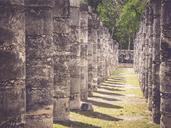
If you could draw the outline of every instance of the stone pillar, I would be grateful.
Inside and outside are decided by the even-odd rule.
[[[118,57],[119,55],[119,43],[115,41],[115,52],[114,50],[115,54],[115,58],[114,61],[116,66],[115,69],[118,67],[119,63]]]
[[[93,48],[93,66],[92,64],[93,70],[93,86],[94,90],[96,90],[98,85],[98,81],[97,70],[97,50],[98,38],[97,31],[98,27],[98,23],[97,14],[93,13],[92,15],[93,17],[94,27],[92,31],[93,33],[91,36],[95,35],[93,36],[95,37],[89,37],[92,38]]]
[[[87,100],[88,96],[88,50],[87,52],[88,44],[88,5],[86,4],[81,4],[80,9],[80,36],[81,52],[80,56],[81,60],[80,62],[81,68],[81,84],[80,82],[81,88],[81,99],[83,100]]]
[[[70,24],[70,28],[71,30],[69,34],[70,44],[70,56],[69,67],[71,84],[70,85],[70,108],[73,109],[79,109],[80,107],[80,100],[81,102],[80,93],[80,81],[81,77],[80,64],[80,44],[79,40],[80,32],[80,21],[79,23],[80,15],[80,0],[70,0],[70,20],[69,18]]]
[[[70,76],[69,72],[68,63],[70,55],[70,45],[69,36],[68,36],[70,31],[69,24],[69,0],[55,0],[55,5],[53,9],[53,26],[54,24],[53,38],[55,50],[53,60],[54,58],[54,109],[53,111],[54,121],[61,121],[68,120],[69,118],[69,112],[70,108],[69,108],[70,88]]]
[[[154,0],[152,1],[153,15],[154,20],[153,25],[153,44],[154,42],[153,46],[152,55],[153,53],[152,64],[152,119],[154,123],[160,123],[160,80],[159,76],[160,66],[160,35],[160,12],[161,4],[160,0]]]
[[[144,35],[145,33],[144,47],[143,52],[144,50],[144,82],[143,80],[144,88],[144,95],[147,100],[148,98],[148,57],[149,55],[148,50],[149,40],[148,31],[149,27],[148,29],[149,25],[149,7],[146,7],[145,14],[145,26],[144,33],[145,31]]]
[[[149,39],[148,44],[148,108],[151,112],[152,110],[152,55],[153,39],[153,27],[152,29],[153,21],[153,11],[151,6],[151,2],[150,1],[149,9],[149,13],[148,17],[149,21],[148,24],[149,22],[148,27],[148,35]]]
[[[137,57],[138,61],[137,65],[138,69],[139,77],[142,91],[144,92],[144,87],[143,84],[144,86],[143,81],[143,70],[144,64],[143,66],[144,62],[143,64],[144,60],[144,55],[143,51],[144,47],[143,49],[144,45],[143,47],[145,34],[144,31],[144,16],[142,16],[141,26],[139,35],[138,36],[138,41],[137,39],[138,43],[137,45],[138,49],[137,48],[138,56]]]
[[[171,12],[171,1],[169,0],[162,0],[161,9],[161,56],[160,73],[160,86],[161,104],[161,118],[160,127],[163,128],[170,128],[171,126]]]
[[[104,26],[103,29],[103,59],[102,57],[103,61],[103,79],[106,80],[107,78],[107,70],[106,65],[107,61],[106,50],[106,30]]]
[[[98,84],[100,84],[103,80],[103,48],[102,50],[103,46],[103,28],[102,30],[103,26],[102,28],[102,22],[100,22],[100,24],[97,33],[98,31],[98,38],[97,53],[98,53],[97,56],[97,65],[98,63],[97,70],[98,80]]]
[[[53,122],[53,60],[52,56],[53,52],[53,25],[52,12],[53,2],[50,0],[25,0],[25,3],[27,7],[26,10],[26,65],[26,118],[26,128],[52,128]]]
[[[97,33],[96,20],[96,16],[98,16],[94,13],[93,13],[91,9],[89,8],[90,9],[89,11],[88,28],[88,44],[89,42],[88,47],[88,84],[89,96],[92,96],[92,92],[94,91],[97,86]]]
[[[108,53],[107,55],[108,49],[108,34],[106,26],[104,29],[105,34],[104,37],[104,43],[103,41],[104,45],[104,55],[105,63],[105,67],[104,74],[106,80],[108,77]]]
[[[25,111],[25,22],[24,5],[24,1],[22,0],[14,0],[16,1],[10,0],[0,0],[0,103],[0,127],[3,128],[13,128],[15,127],[20,128],[24,128],[24,123],[25,123],[24,119]]]

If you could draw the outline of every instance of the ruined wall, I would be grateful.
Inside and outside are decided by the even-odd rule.
[[[118,59],[119,57],[119,63],[133,63],[133,59],[134,55],[133,56],[134,52],[133,50],[119,50],[119,54]]]
[[[171,1],[165,0],[159,1],[161,0],[150,0],[144,14],[142,18],[140,29],[135,40],[135,44],[134,49],[135,49],[134,56],[134,67],[139,76],[140,81],[142,89],[144,93],[144,95],[147,99],[149,110],[152,111],[152,118],[153,122],[158,123],[160,123],[160,127],[163,128],[170,127],[171,117],[170,119],[171,107],[170,103],[171,99],[170,94],[171,94],[170,90],[171,74],[170,76],[171,68],[170,60],[171,56],[171,47],[170,43],[171,37],[170,29],[171,21],[171,17],[170,13],[171,9]]]

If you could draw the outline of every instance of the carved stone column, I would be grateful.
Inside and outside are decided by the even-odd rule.
[[[53,24],[52,13],[53,1],[49,0],[25,0],[25,3],[27,7],[26,10],[26,65],[26,112],[27,110],[26,119],[26,128],[52,128],[53,122],[53,67],[53,57],[52,59],[53,51]]]
[[[148,35],[149,39],[148,46],[148,108],[151,112],[152,110],[152,48],[154,43],[153,42],[153,31],[152,27],[153,23],[153,11],[151,6],[151,2],[150,1],[149,8],[149,13],[148,17],[149,21],[148,30]]]
[[[70,29],[71,29],[69,34],[70,44],[70,54],[69,67],[71,84],[70,85],[70,108],[73,109],[79,109],[80,107],[80,100],[81,102],[80,93],[80,82],[81,78],[80,57],[80,0],[70,0],[70,20],[69,18],[70,25]]]
[[[103,29],[102,22],[100,22],[100,24],[97,33],[98,31],[98,38],[97,53],[97,65],[98,63],[97,70],[98,80],[98,84],[100,84],[103,80]]]
[[[97,29],[96,20],[97,16],[96,14],[92,12],[91,8],[89,8],[89,12],[88,27],[88,44],[89,42],[88,47],[88,82],[89,96],[91,96],[93,91],[94,91],[97,86],[97,62],[96,64],[97,60]]]
[[[153,59],[152,66],[152,119],[154,123],[160,123],[160,80],[159,76],[160,66],[160,35],[160,12],[161,4],[160,0],[152,0],[153,16],[154,20],[153,25],[153,44],[153,56],[152,61]]]
[[[146,7],[145,14],[145,24],[144,35],[145,33],[144,47],[143,52],[144,50],[144,82],[143,80],[144,88],[144,95],[147,100],[148,98],[148,64],[149,60],[148,59],[149,55],[148,51],[149,39],[148,33],[149,25],[149,7]]]
[[[171,12],[171,1],[169,0],[162,0],[161,9],[161,56],[160,73],[160,82],[161,108],[160,107],[161,113],[161,118],[160,127],[163,128],[170,128],[171,126]]]
[[[25,102],[25,22],[24,5],[24,1],[22,0],[0,0],[0,127],[3,128],[13,128],[15,127],[20,128],[24,128]]]
[[[80,37],[81,53],[80,55],[81,59],[80,63],[81,67],[81,84],[80,82],[81,88],[81,98],[82,100],[86,100],[88,97],[88,5],[86,4],[81,4],[80,9]]]
[[[53,38],[55,50],[53,60],[54,58],[54,109],[53,111],[54,121],[58,121],[63,120],[61,121],[68,120],[69,118],[69,110],[70,110],[69,106],[70,90],[70,77],[68,65],[70,55],[70,45],[69,36],[68,36],[70,31],[69,22],[69,0],[55,0],[55,5],[53,9],[53,26],[54,24]]]

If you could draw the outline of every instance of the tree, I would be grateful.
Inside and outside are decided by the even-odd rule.
[[[139,26],[140,18],[143,12],[147,2],[147,0],[129,0],[125,1],[121,0],[101,0],[98,4],[97,11],[101,19],[106,27],[108,27],[114,39],[118,41],[120,43],[120,47],[125,49],[130,47],[133,48],[133,44],[132,43]]]

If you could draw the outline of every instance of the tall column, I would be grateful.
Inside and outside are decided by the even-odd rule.
[[[24,5],[24,1],[22,0],[4,0],[6,1],[1,0],[0,3],[0,127],[3,128],[13,128],[15,127],[20,128],[24,128],[25,100],[25,22]]]
[[[107,77],[106,72],[106,33],[104,25],[103,27],[103,41],[102,39],[103,43],[102,41],[103,45],[103,50],[102,48],[103,54],[103,58],[102,56],[103,62],[103,80],[106,80]]]
[[[53,27],[52,12],[53,2],[50,0],[25,0],[25,3],[27,7],[26,10],[26,65],[26,112],[27,110],[26,119],[26,127],[29,128],[52,128],[53,122],[53,67],[53,60],[52,56],[53,52]]]
[[[80,107],[80,100],[81,102],[80,93],[80,79],[81,75],[80,66],[80,44],[79,40],[80,32],[80,21],[79,23],[80,15],[80,0],[70,0],[70,20],[69,18],[70,24],[70,28],[71,30],[69,34],[70,44],[71,45],[70,50],[70,58],[69,67],[71,84],[70,85],[70,108],[73,109],[79,109]]]
[[[163,128],[170,128],[171,126],[171,12],[171,1],[169,0],[162,0],[161,9],[161,56],[160,73],[160,82],[161,108],[161,120],[160,127]]]
[[[108,44],[107,46],[108,40],[108,34],[106,26],[104,29],[105,34],[104,35],[104,43],[103,41],[104,45],[104,61],[105,59],[104,66],[104,76],[106,80],[108,77],[108,54],[107,56],[108,48]]]
[[[145,34],[144,31],[144,16],[142,16],[141,26],[140,30],[140,34],[137,36],[139,36],[138,39],[138,45],[137,43],[138,50],[137,48],[138,52],[138,56],[139,60],[137,67],[138,66],[139,77],[142,90],[144,93],[144,89],[143,84],[144,86],[143,81],[143,70],[144,64],[143,66],[144,62],[143,64],[144,58],[143,48],[144,49],[143,47]]]
[[[102,22],[100,22],[100,24],[97,33],[98,31],[98,38],[97,53],[98,53],[97,56],[97,65],[98,63],[97,70],[98,80],[98,84],[100,84],[103,80],[103,56],[102,58],[103,54],[103,48],[102,50],[103,46],[103,40],[102,42],[103,35]]]
[[[88,97],[88,59],[87,61],[88,57],[88,53],[87,49],[88,43],[88,5],[86,4],[81,4],[80,9],[80,38],[81,52],[80,56],[81,60],[80,62],[81,68],[81,84],[80,82],[81,88],[81,98],[82,100],[86,100]]]
[[[153,44],[154,42],[153,47],[152,53],[153,51],[152,66],[152,118],[153,122],[158,123],[160,123],[160,80],[159,76],[160,66],[160,35],[160,12],[161,4],[160,0],[154,0],[152,1],[153,15],[154,20],[153,25]]]
[[[89,41],[88,48],[88,82],[89,96],[92,96],[92,92],[94,91],[97,86],[97,62],[96,64],[97,60],[97,37],[96,22],[95,23],[96,19],[96,15],[91,9],[90,7],[89,10],[90,8],[89,12],[88,27],[89,31],[88,29],[88,43]]]
[[[143,52],[144,50],[144,82],[143,80],[144,88],[144,95],[147,100],[148,98],[148,61],[149,63],[148,58],[149,54],[148,53],[149,37],[148,35],[149,23],[149,7],[146,7],[145,14],[145,26],[144,33],[145,31],[144,35],[145,33],[144,47]]]
[[[138,61],[139,61],[137,64],[138,70],[137,68],[138,72],[138,75],[140,83],[141,88],[143,93],[144,93],[143,78],[143,73],[142,68],[143,70],[143,63],[144,65],[143,60],[144,57],[143,54],[144,56],[143,51],[143,47],[142,43],[143,45],[144,33],[144,15],[142,15],[141,19],[141,23],[140,34],[139,32],[138,37],[137,44],[138,42],[137,46],[138,56],[140,56]],[[134,62],[135,64],[135,61]]]
[[[55,50],[54,57],[53,56],[54,62],[54,109],[53,111],[54,121],[61,121],[68,120],[69,118],[69,109],[70,87],[70,77],[68,65],[68,60],[70,52],[70,47],[69,36],[68,36],[70,31],[69,24],[69,0],[55,0],[55,5],[53,9],[53,26],[54,24],[53,38]]]
[[[152,110],[152,55],[153,39],[153,27],[152,29],[153,21],[153,12],[151,4],[152,4],[150,1],[149,9],[149,13],[148,17],[149,21],[148,30],[149,39],[148,46],[148,108],[151,112]]]

